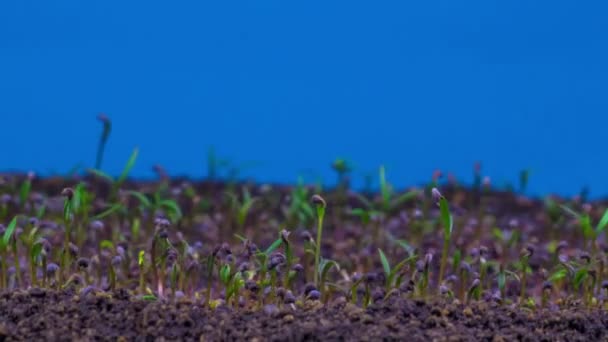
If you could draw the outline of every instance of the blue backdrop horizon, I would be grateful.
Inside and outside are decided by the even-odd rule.
[[[141,151],[133,176],[152,177],[152,164],[162,164],[171,175],[183,174],[199,178],[205,176],[207,147],[215,146],[217,154],[238,162],[259,161],[258,165],[244,171],[243,176],[264,181],[295,182],[300,174],[310,183],[320,176],[328,186],[336,182],[329,164],[337,157],[347,158],[355,164],[354,180],[360,185],[364,173],[376,174],[378,165],[386,164],[389,180],[400,187],[427,182],[435,168],[450,172],[470,183],[474,161],[482,161],[483,171],[498,187],[508,182],[517,184],[520,169],[531,168],[530,193],[571,195],[588,185],[594,197],[608,195],[604,152],[608,102],[608,22],[604,19],[608,4],[600,1],[445,1],[404,2],[314,1],[303,3],[278,1],[210,2],[188,1],[169,4],[158,1],[1,1],[0,5],[0,116],[5,147],[0,155],[0,170],[34,170],[43,174],[65,172],[78,163],[92,167],[101,126],[94,117],[104,111],[114,121],[103,169],[118,174],[135,145]]]

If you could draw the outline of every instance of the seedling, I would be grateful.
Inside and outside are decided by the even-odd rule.
[[[387,182],[386,177],[385,167],[381,166],[379,170],[379,177],[381,196],[382,200],[381,205],[381,210],[386,213],[391,212],[405,203],[414,199],[418,196],[418,191],[409,191],[404,193],[400,195],[395,195],[393,186]]]
[[[110,198],[113,202],[117,199],[118,191],[126,180],[135,164],[138,156],[139,150],[138,148],[135,148],[131,154],[126,164],[118,178],[115,178],[99,169],[89,169],[88,171],[98,177],[104,179],[111,184],[111,189]]]
[[[443,243],[442,254],[439,273],[438,284],[441,285],[443,281],[449,251],[451,236],[453,229],[453,218],[450,212],[449,205],[446,198],[441,194],[437,188],[433,188],[432,193],[434,200],[438,203],[440,210],[440,218],[443,229],[444,236]]]
[[[250,211],[258,199],[251,196],[249,191],[245,187],[242,192],[242,201],[239,200],[237,196],[230,192],[226,192],[226,195],[229,197],[232,209],[234,213],[239,230],[242,232],[247,218]]]
[[[111,130],[111,122],[109,118],[104,114],[99,114],[97,118],[102,123],[103,127],[98,146],[95,165],[95,169],[101,170],[104,152],[107,141],[108,141]]]
[[[322,301],[326,301],[327,296],[326,289],[327,280],[327,276],[329,272],[332,268],[336,268],[339,272],[340,268],[338,263],[332,260],[322,258],[316,273],[319,273],[320,277],[320,284],[318,288],[321,293],[321,297]]]
[[[306,225],[314,219],[315,214],[313,209],[309,202],[309,192],[308,188],[304,186],[303,180],[300,177],[297,184],[292,190],[290,195],[291,201],[286,213],[288,224],[292,225],[301,224]]]
[[[63,219],[64,224],[65,228],[64,247],[62,251],[61,257],[60,276],[60,282],[63,283],[69,272],[70,258],[71,231],[72,227],[72,222],[74,217],[73,210],[73,206],[74,190],[71,188],[64,188],[61,194],[64,198]]]
[[[563,210],[577,219],[583,234],[585,248],[588,248],[587,243],[591,243],[591,247],[594,256],[597,248],[596,243],[595,243],[598,237],[605,229],[608,224],[608,209],[605,210],[600,220],[599,220],[594,228],[591,222],[591,217],[587,214],[580,214],[571,209],[565,205],[561,205]]]
[[[529,259],[533,254],[534,250],[531,246],[527,246],[520,252],[520,261],[519,265],[521,274],[520,275],[520,304],[524,304],[526,297],[527,275],[531,270],[529,266]]]
[[[388,296],[394,286],[399,287],[400,283],[400,279],[394,278],[402,271],[400,270],[418,256],[412,255],[405,259],[400,262],[393,267],[392,268],[385,254],[379,247],[378,251],[385,276],[385,288],[386,296]]]
[[[2,273],[1,278],[2,289],[7,289],[8,285],[8,281],[7,274],[8,276],[7,255],[8,255],[7,251],[13,235],[16,228],[17,221],[17,217],[14,217],[6,228],[2,237],[0,241],[0,254],[2,259],[1,262],[1,269]]]
[[[312,203],[315,205],[317,213],[317,233],[315,243],[315,262],[314,283],[318,288],[319,284],[319,271],[321,247],[322,241],[321,242],[323,226],[323,221],[325,214],[326,207],[326,203],[324,199],[319,195],[313,195],[312,199]]]

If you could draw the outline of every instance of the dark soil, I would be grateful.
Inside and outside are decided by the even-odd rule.
[[[311,341],[315,340],[366,341],[390,340],[411,341],[596,341],[608,339],[608,316],[605,311],[563,310],[553,312],[544,310],[529,311],[480,302],[468,306],[399,299],[395,298],[363,309],[340,299],[326,306],[316,301],[308,301],[300,308],[268,306],[262,310],[240,311],[224,307],[211,311],[200,304],[185,299],[173,304],[135,300],[124,292],[104,293],[96,292],[80,295],[68,292],[55,292],[38,288],[3,294],[0,298],[0,335],[3,340],[44,341],[75,340],[182,340],[221,341],[239,340],[256,341]]]
[[[0,183],[0,221],[5,227],[13,217],[18,217],[17,241],[18,253],[6,249],[6,282],[0,295],[0,341],[112,340],[291,341],[313,340],[370,341],[608,341],[608,282],[606,278],[608,247],[605,231],[591,239],[583,234],[578,220],[560,211],[558,203],[590,216],[591,223],[599,222],[606,208],[606,201],[587,202],[584,198],[539,200],[508,192],[467,188],[448,183],[440,187],[453,213],[454,227],[443,280],[438,280],[444,231],[430,188],[418,189],[414,199],[384,210],[382,215],[367,222],[352,214],[354,208],[365,208],[368,201],[376,211],[384,201],[380,194],[357,194],[349,190],[331,189],[320,192],[327,204],[320,255],[340,265],[327,273],[327,282],[306,291],[313,281],[314,261],[304,250],[316,234],[316,219],[312,207],[291,211],[298,189],[287,186],[188,181],[180,178],[146,182],[125,182],[120,190],[138,190],[150,201],[160,198],[174,200],[184,214],[162,230],[166,244],[154,259],[150,247],[161,237],[157,217],[168,217],[166,208],[142,209],[142,202],[125,191],[113,193],[107,181],[90,176],[77,179],[33,179],[32,192],[25,202],[19,198],[24,175],[5,175]],[[44,239],[45,261],[60,266],[65,238],[63,187],[75,187],[81,181],[91,197],[89,211],[72,221],[72,257],[62,276],[47,275],[39,257],[31,270],[25,240],[33,230]],[[399,279],[387,293],[384,265],[380,261],[378,249],[383,249],[393,267],[401,260],[418,257],[400,271]],[[221,266],[248,280],[231,301],[218,277]],[[284,228],[296,259],[293,264],[285,263],[286,245],[272,252],[267,261],[261,262],[258,255],[279,238]],[[258,200],[240,224],[232,199],[245,200],[245,190]],[[522,253],[527,253],[529,273],[522,287]],[[123,205],[125,210],[95,218],[116,203]],[[278,284],[270,285],[269,264],[274,264]],[[501,266],[511,273],[500,286],[498,279]],[[306,186],[303,197],[306,204],[317,190]],[[143,266],[138,263],[139,251],[145,251]],[[172,270],[180,270],[178,281],[171,279]],[[132,231],[136,221],[141,225],[139,234]],[[483,289],[474,297],[470,288]],[[310,300],[313,290],[321,300]],[[559,279],[551,275],[568,270]],[[411,248],[404,247],[397,241],[407,241]],[[40,218],[31,218],[45,208]],[[286,281],[293,270],[293,282]],[[424,272],[430,272],[425,285]]]

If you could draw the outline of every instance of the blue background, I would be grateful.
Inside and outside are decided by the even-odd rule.
[[[135,145],[142,149],[134,175],[149,178],[152,164],[162,163],[172,175],[205,176],[207,147],[214,145],[218,154],[238,161],[261,161],[259,165],[244,171],[244,177],[292,183],[301,174],[314,181],[308,170],[314,170],[330,185],[336,180],[328,164],[337,156],[347,157],[356,164],[355,179],[385,162],[390,180],[400,186],[427,181],[435,168],[451,171],[470,183],[474,161],[482,160],[484,172],[500,185],[508,181],[517,183],[519,169],[532,168],[531,192],[573,194],[588,184],[595,196],[607,194],[606,159],[608,23],[606,1],[333,1],[20,1],[0,1],[0,110],[2,147],[0,169],[35,170],[42,173],[65,172],[79,162],[92,167],[100,128],[95,118],[98,112],[108,113],[114,124],[103,168],[117,174]]]

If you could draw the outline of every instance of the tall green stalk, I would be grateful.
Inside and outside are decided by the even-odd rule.
[[[439,289],[443,281],[444,276],[447,263],[447,259],[449,251],[452,229],[453,231],[453,218],[451,214],[449,209],[449,205],[445,197],[441,194],[437,188],[433,188],[432,191],[433,198],[438,202],[440,210],[440,217],[444,232],[444,237],[440,267],[438,282],[438,289]]]
[[[314,283],[317,287],[319,285],[318,278],[319,274],[319,270],[320,252],[322,235],[323,225],[323,220],[325,215],[326,203],[324,199],[319,195],[317,194],[312,196],[312,201],[316,208],[318,221],[317,230],[317,234],[315,244],[315,258],[314,279]]]

